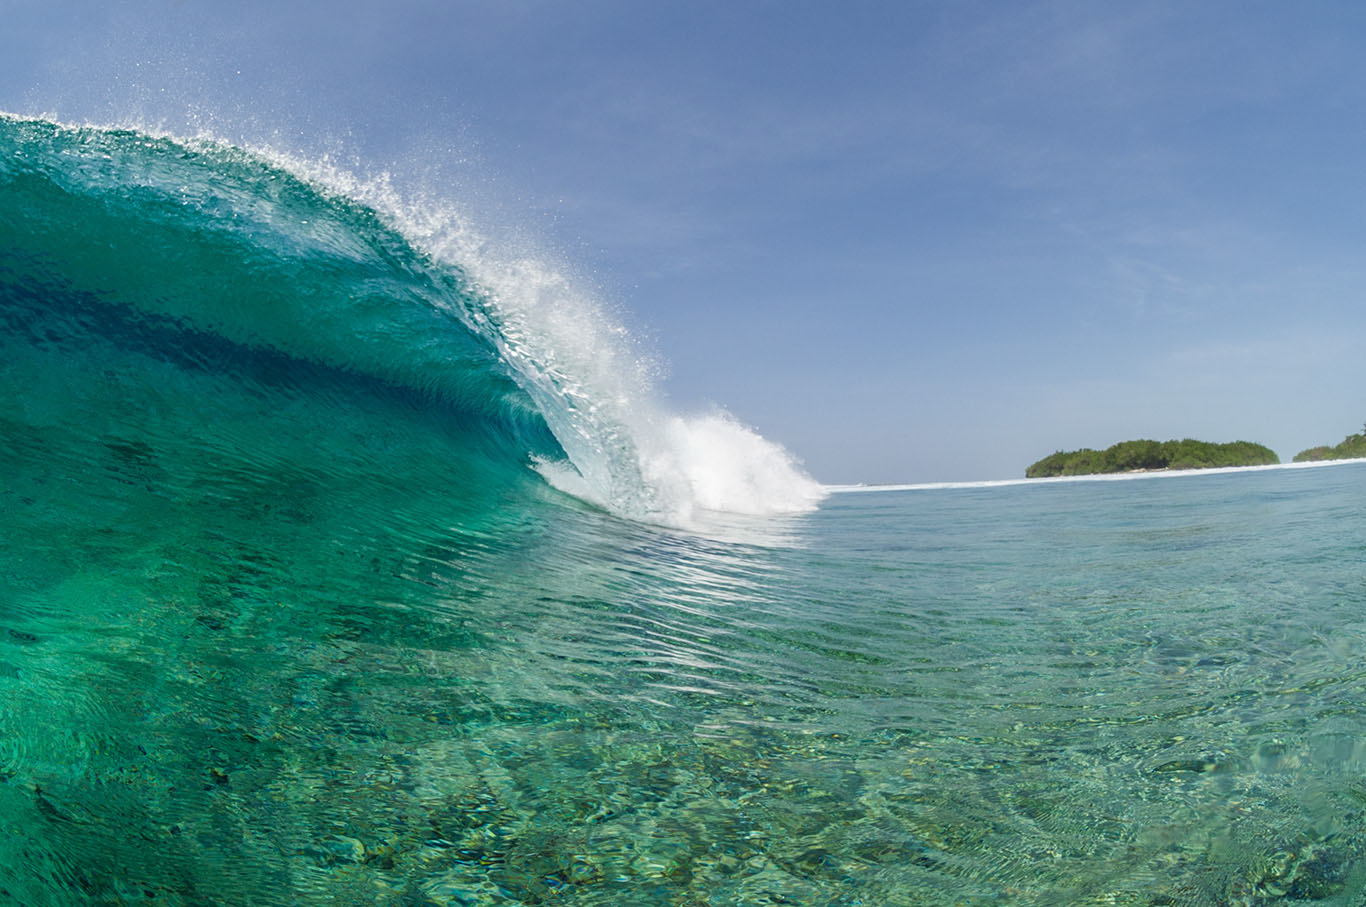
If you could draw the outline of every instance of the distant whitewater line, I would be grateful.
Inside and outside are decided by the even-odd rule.
[[[826,491],[833,494],[845,493],[990,488],[1012,486],[1091,482],[1103,482],[1146,479],[1183,477],[1324,467],[1366,462],[1366,458],[1337,460],[1297,462],[1240,467],[1223,467],[1177,470],[1156,470],[1055,477],[901,484],[834,484],[825,486]]]

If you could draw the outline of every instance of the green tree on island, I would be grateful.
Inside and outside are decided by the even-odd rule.
[[[1318,446],[1302,451],[1294,456],[1294,462],[1366,458],[1366,424],[1361,432],[1349,435],[1336,446]]]
[[[1280,460],[1274,452],[1263,445],[1244,441],[1213,443],[1189,439],[1160,442],[1145,439],[1120,442],[1102,451],[1087,448],[1068,452],[1059,451],[1038,461],[1027,468],[1025,477],[1032,478],[1113,473],[1165,469],[1194,469],[1278,464]]]

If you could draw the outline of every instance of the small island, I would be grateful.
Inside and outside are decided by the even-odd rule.
[[[1131,440],[1118,443],[1102,451],[1086,448],[1067,452],[1059,451],[1034,463],[1025,470],[1026,478],[1036,478],[1176,469],[1193,469],[1266,465],[1280,464],[1279,456],[1264,445],[1243,441],[1212,443],[1189,439],[1160,442],[1153,440]]]
[[[1294,462],[1317,461],[1366,458],[1366,426],[1363,426],[1363,432],[1349,435],[1336,446],[1318,446],[1300,452],[1293,457]]]

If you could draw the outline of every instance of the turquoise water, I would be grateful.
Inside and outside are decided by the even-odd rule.
[[[608,393],[574,341],[584,326],[558,334],[489,267],[384,208],[268,157],[217,144],[0,118],[0,551],[0,900],[19,904],[774,905],[1360,903],[1366,890],[1365,464],[1183,477],[829,495],[820,503],[781,453],[722,418],[681,421]]]

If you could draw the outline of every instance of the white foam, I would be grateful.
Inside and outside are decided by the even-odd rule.
[[[661,486],[671,477],[680,477],[685,489],[681,501],[702,510],[760,516],[811,510],[824,495],[823,487],[807,476],[784,449],[736,421],[730,414],[720,411],[690,418],[672,416],[665,421],[662,431],[645,445],[645,478]]]

